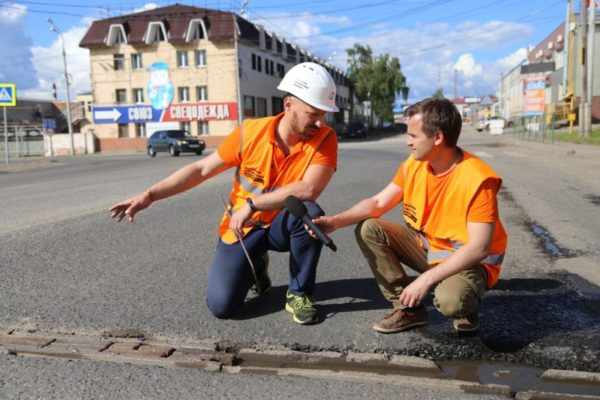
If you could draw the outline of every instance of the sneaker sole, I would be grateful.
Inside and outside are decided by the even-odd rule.
[[[292,314],[292,317],[293,321],[299,324],[304,325],[314,324],[314,323],[318,322],[318,319],[316,318],[309,320],[303,321],[297,318],[292,308],[287,304],[286,303],[285,309],[288,313]]]
[[[395,333],[404,331],[413,328],[421,326],[427,325],[427,321],[422,321],[420,322],[415,322],[404,326],[400,328],[392,329],[386,329],[374,326],[371,328],[377,332],[382,333]]]
[[[460,329],[453,325],[454,331],[459,334],[473,334],[478,332],[479,330],[479,326],[477,326],[473,328],[467,329],[463,329],[465,328]]]

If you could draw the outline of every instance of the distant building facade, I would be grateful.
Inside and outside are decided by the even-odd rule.
[[[336,82],[337,94],[336,102],[341,111],[330,117],[329,123],[349,121],[352,105],[350,83],[342,71],[317,59],[308,52],[233,13],[180,5],[176,5],[95,21],[89,28],[79,45],[90,50],[91,81],[93,106],[90,111],[95,135],[100,138],[137,138],[149,136],[153,130],[168,128],[182,128],[194,135],[222,136],[233,130],[241,119],[273,115],[282,111],[282,93],[275,88],[283,76],[293,65],[306,61],[318,62],[326,67]]]
[[[562,23],[532,49],[528,53],[527,58],[502,76],[498,91],[501,115],[506,119],[512,120],[524,116],[539,114],[543,114],[556,120],[566,120],[569,107],[569,103],[572,97],[576,109],[580,101],[582,91],[583,55],[582,22],[580,17],[575,15],[576,22],[567,27]],[[595,26],[595,52],[593,79],[593,97],[592,112],[594,120],[600,120],[600,15],[596,15]]]

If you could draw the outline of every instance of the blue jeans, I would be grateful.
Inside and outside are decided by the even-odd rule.
[[[290,279],[288,288],[290,292],[300,295],[306,294],[311,295],[314,289],[316,278],[316,269],[322,247],[322,243],[308,234],[301,219],[295,217],[284,208],[277,215],[269,227],[255,229],[246,235],[243,240],[256,268],[265,268],[260,261],[268,250],[290,253],[289,264]],[[213,261],[208,274],[208,284],[206,301],[209,309],[217,318],[229,318],[242,308],[247,294],[254,281],[252,271],[239,242],[232,244],[227,244],[219,239]],[[324,214],[321,208],[315,202],[307,201],[303,203],[308,208],[308,215],[313,218]]]

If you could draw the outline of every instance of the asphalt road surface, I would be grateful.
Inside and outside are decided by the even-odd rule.
[[[597,239],[600,235],[600,182],[595,173],[600,165],[598,149],[569,145],[545,145],[466,133],[460,143],[487,161],[504,177],[504,188],[500,196],[501,216],[509,232],[509,247],[500,284],[486,294],[482,304],[482,327],[478,338],[458,338],[450,331],[451,323],[434,310],[428,297],[429,326],[396,335],[378,335],[369,327],[388,310],[355,243],[351,227],[334,233],[338,253],[325,249],[319,266],[316,299],[326,320],[315,326],[297,326],[283,309],[288,272],[286,255],[271,254],[271,275],[275,287],[266,297],[251,301],[235,320],[218,320],[211,316],[204,302],[208,269],[217,239],[216,230],[222,211],[220,195],[229,192],[231,175],[223,175],[187,193],[156,204],[139,215],[134,224],[117,224],[109,219],[108,206],[142,190],[198,157],[184,156],[175,159],[162,154],[151,160],[144,155],[98,156],[60,159],[41,168],[15,172],[0,172],[0,331],[15,328],[23,331],[93,334],[119,329],[133,329],[152,337],[173,341],[192,339],[216,339],[236,345],[249,344],[257,347],[274,344],[305,351],[330,350],[414,355],[440,360],[473,360],[508,361],[541,368],[560,368],[600,371],[600,306]],[[341,144],[338,171],[319,201],[327,213],[332,214],[385,187],[407,153],[403,136],[373,141],[355,141]],[[395,209],[385,217],[400,222],[401,212]]]

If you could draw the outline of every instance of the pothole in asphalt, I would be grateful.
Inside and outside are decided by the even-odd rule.
[[[583,197],[587,200],[593,204],[599,206],[600,206],[600,195],[597,195],[589,194]]]
[[[577,256],[578,252],[559,246],[556,240],[545,227],[537,223],[530,221],[528,224],[530,229],[537,238],[541,245],[545,253],[549,255],[554,258],[569,258]]]

